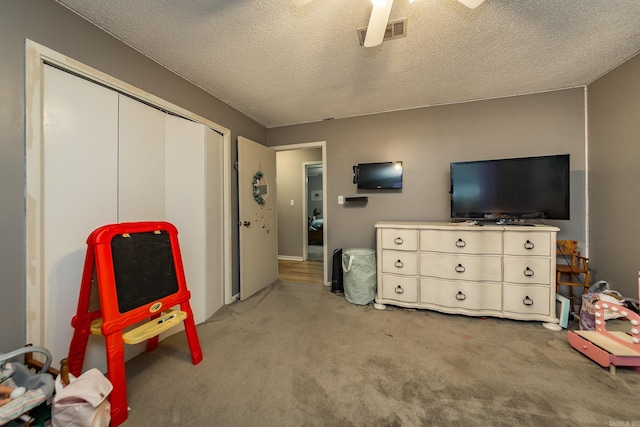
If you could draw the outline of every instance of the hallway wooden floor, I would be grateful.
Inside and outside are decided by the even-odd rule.
[[[283,282],[306,283],[323,285],[323,261],[304,261],[278,260],[278,279]]]

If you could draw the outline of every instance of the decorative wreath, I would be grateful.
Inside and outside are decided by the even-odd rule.
[[[255,201],[260,205],[264,205],[265,201],[260,192],[259,188],[261,179],[263,178],[264,174],[262,171],[257,171],[254,176],[253,179],[252,183],[253,189],[253,196]]]

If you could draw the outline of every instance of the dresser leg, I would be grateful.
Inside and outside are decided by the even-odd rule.
[[[386,309],[386,305],[377,303],[374,303],[373,305],[375,309],[381,310],[385,310]]]

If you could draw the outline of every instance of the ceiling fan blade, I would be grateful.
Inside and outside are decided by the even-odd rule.
[[[293,3],[295,7],[302,7],[311,2],[313,0],[293,0]]]
[[[471,9],[474,9],[484,2],[484,0],[457,0],[461,3],[467,7]]]
[[[382,43],[384,37],[390,14],[391,9],[393,4],[393,0],[385,0],[387,1],[376,0],[374,4],[371,15],[364,42],[364,47],[373,47]]]

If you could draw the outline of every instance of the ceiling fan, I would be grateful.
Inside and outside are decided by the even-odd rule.
[[[391,10],[393,4],[393,0],[372,0],[373,7],[365,37],[364,44],[365,47],[373,47],[382,43],[385,33]],[[474,9],[484,2],[484,0],[456,0],[459,2],[469,8]],[[313,0],[293,0],[294,5],[297,7],[301,7],[311,2]],[[411,4],[415,0],[409,0]]]

